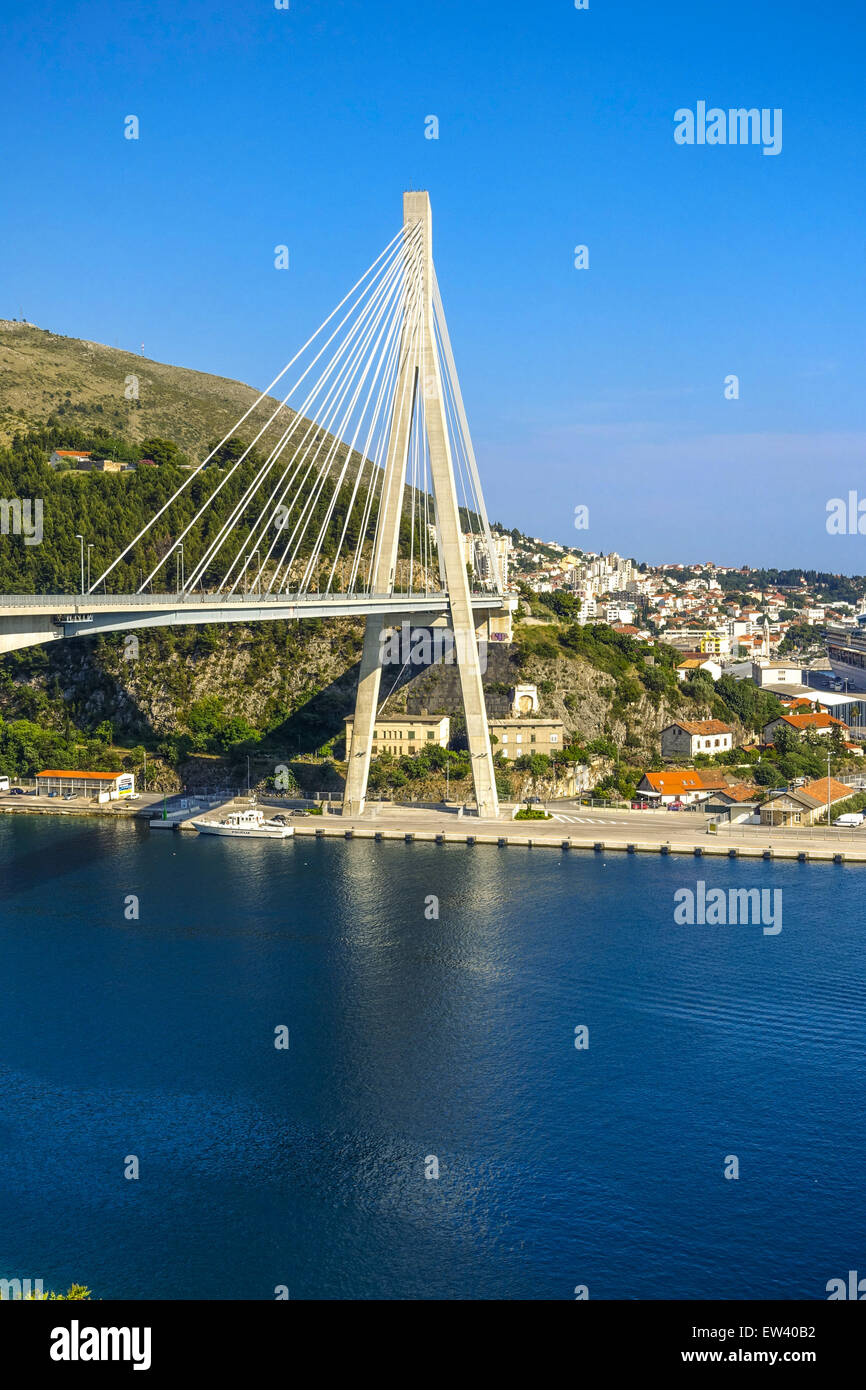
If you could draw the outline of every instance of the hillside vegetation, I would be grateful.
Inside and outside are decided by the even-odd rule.
[[[0,320],[0,443],[9,443],[15,434],[56,416],[57,422],[86,430],[101,426],[109,435],[120,434],[133,443],[155,436],[171,438],[196,462],[206,455],[210,441],[222,438],[256,399],[259,392],[241,382],[159,362],[117,348],[59,335],[32,325]],[[245,423],[251,439],[280,402],[267,397]],[[138,397],[128,396],[132,376],[137,380]],[[282,410],[283,428],[294,413]]]

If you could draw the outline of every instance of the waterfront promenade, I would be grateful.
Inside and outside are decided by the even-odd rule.
[[[479,818],[468,812],[460,816],[458,807],[437,809],[388,803],[372,804],[363,818],[346,816],[337,808],[315,816],[294,816],[295,837],[309,836],[468,845],[630,853],[687,854],[696,857],[771,858],[833,862],[866,862],[866,829],[806,828],[795,829],[743,826],[709,829],[712,820],[701,812],[680,813],[587,808],[573,802],[550,802],[551,820],[512,820],[513,806],[503,806],[499,818]],[[260,798],[261,806],[286,807],[284,800]]]
[[[576,801],[547,802],[550,820],[513,820],[513,805],[503,805],[498,818],[481,818],[454,805],[440,808],[392,803],[369,803],[364,817],[345,816],[338,805],[324,806],[322,815],[293,815],[294,835],[504,847],[545,848],[627,853],[678,854],[713,857],[770,858],[866,863],[866,828],[807,827],[795,828],[715,825],[703,812],[639,811],[582,806]],[[143,818],[154,828],[195,832],[191,821],[204,817],[215,818],[249,803],[243,797],[221,801],[190,797],[182,809],[179,795],[167,799],[168,820],[162,820],[163,794],[149,793],[132,802],[118,801],[105,805],[43,797],[0,797],[0,814]],[[262,796],[259,805],[288,812],[293,805],[284,799]]]

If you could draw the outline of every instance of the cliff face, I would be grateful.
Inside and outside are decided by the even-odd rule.
[[[344,716],[352,714],[363,630],[359,622],[336,620],[226,627],[220,631],[202,628],[170,629],[56,643],[8,657],[2,665],[7,677],[0,692],[0,714],[7,719],[33,717],[36,702],[40,719],[60,730],[69,722],[87,731],[108,720],[118,742],[152,742],[195,732],[205,703],[213,719],[238,720],[292,754],[309,752],[342,735]],[[562,719],[570,740],[585,745],[601,737],[611,738],[635,760],[657,754],[659,730],[682,708],[662,695],[646,692],[625,707],[618,703],[616,680],[580,656],[536,657],[521,660],[514,645],[489,645],[483,681],[489,714],[501,717],[509,714],[511,689],[522,680],[538,685],[541,715]],[[380,696],[387,712],[449,714],[460,727],[462,712],[458,666],[448,663],[422,669],[385,666]],[[700,717],[702,711],[690,706],[691,717]]]
[[[0,711],[5,719],[30,718],[38,711],[41,720],[60,730],[71,720],[76,727],[91,729],[108,719],[118,742],[156,741],[205,728],[202,705],[212,725],[237,719],[261,734],[291,724],[285,735],[288,745],[304,753],[342,730],[343,717],[352,707],[362,631],[359,624],[341,620],[332,623],[272,624],[255,627],[231,626],[219,632],[204,628],[172,629],[62,642],[17,653],[0,663],[6,677],[0,690]]]

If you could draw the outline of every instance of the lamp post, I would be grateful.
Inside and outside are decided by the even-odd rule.
[[[96,543],[88,543],[87,548],[87,592],[90,593],[90,575],[91,571],[90,566],[90,553]]]
[[[85,541],[83,535],[79,533],[75,533],[76,537],[80,542],[81,568],[81,594],[83,595],[85,591],[84,580],[84,568],[85,570],[84,553]]]
[[[831,775],[830,771],[831,763],[831,754],[828,750],[827,759],[828,770],[827,775],[827,814],[828,830],[830,826],[831,787]]]
[[[182,591],[184,583],[184,570],[183,543],[179,542],[176,548],[176,585],[178,594]]]
[[[254,583],[253,592],[260,594],[261,590],[260,576],[257,568]],[[260,552],[258,548],[253,553],[253,557],[257,562],[260,567]]]

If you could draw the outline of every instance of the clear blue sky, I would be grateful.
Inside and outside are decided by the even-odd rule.
[[[397,230],[404,187],[428,187],[433,201],[437,266],[491,517],[532,533],[650,559],[809,566],[866,572],[866,537],[828,537],[824,524],[827,498],[866,488],[864,132],[866,12],[859,0],[690,0],[594,0],[581,12],[568,0],[448,0],[412,5],[396,0],[293,0],[286,12],[269,1],[123,4],[73,2],[6,11],[2,79],[0,315],[135,350],[155,358],[265,385]],[[675,145],[674,111],[697,104],[783,109],[783,152],[768,158],[759,147]],[[575,505],[590,507],[590,530],[573,531]],[[289,245],[291,269],[274,270],[274,246]],[[123,139],[124,116],[139,116],[140,140]],[[724,400],[724,377],[740,376],[740,400]],[[590,246],[590,269],[573,268],[573,247]],[[439,140],[424,139],[426,116],[439,117]]]

